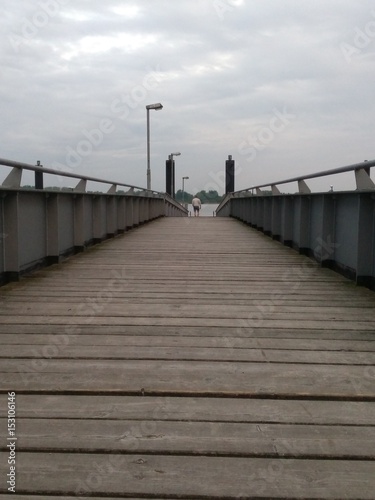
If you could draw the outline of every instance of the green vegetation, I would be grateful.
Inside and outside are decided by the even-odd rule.
[[[203,204],[217,204],[221,202],[224,196],[220,196],[216,190],[211,190],[207,192],[204,189],[199,192],[195,194],[200,199]],[[182,190],[178,190],[176,193],[176,201],[180,202],[184,201],[186,203],[191,203],[191,202],[195,195],[189,193],[185,191],[183,196]]]

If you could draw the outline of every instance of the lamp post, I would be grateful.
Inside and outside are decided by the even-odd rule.
[[[156,103],[154,104],[146,105],[147,117],[147,189],[151,191],[151,180],[150,159],[150,124],[149,111],[152,110],[161,110],[163,107],[161,103]]]
[[[179,152],[175,152],[177,153],[171,153],[169,156],[171,168],[171,184],[172,190],[171,188],[172,193],[172,197],[175,198],[175,173],[173,161],[173,156],[179,156],[182,154]]]
[[[182,176],[182,203],[184,203],[184,181],[190,178],[188,176],[184,176],[183,178]]]

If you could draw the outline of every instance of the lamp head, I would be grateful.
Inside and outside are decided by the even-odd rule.
[[[146,109],[148,110],[152,109],[155,110],[159,110],[163,109],[163,107],[161,103],[154,103],[156,104],[152,104],[146,105]]]
[[[178,156],[182,154],[179,152],[175,152],[177,153],[171,153],[171,156]]]

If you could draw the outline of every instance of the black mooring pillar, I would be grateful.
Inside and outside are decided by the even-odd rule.
[[[170,195],[171,197],[175,198],[175,164],[174,160],[173,163],[170,158],[166,161],[166,193]]]
[[[235,161],[233,160],[231,155],[229,155],[227,160],[226,161],[226,188],[225,193],[227,194],[231,192],[234,192],[235,188]]]
[[[43,172],[37,171],[35,171],[35,189],[38,189],[43,190],[44,187],[43,182]],[[40,161],[37,161],[37,165],[38,167],[42,167],[42,165],[40,163]]]

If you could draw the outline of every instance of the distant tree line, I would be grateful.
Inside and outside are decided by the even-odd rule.
[[[216,190],[212,190],[208,191],[202,190],[198,192],[194,195],[185,191],[184,194],[181,190],[177,190],[175,198],[179,202],[191,203],[192,199],[196,196],[200,199],[203,204],[217,204],[221,202],[224,196],[219,195]]]

